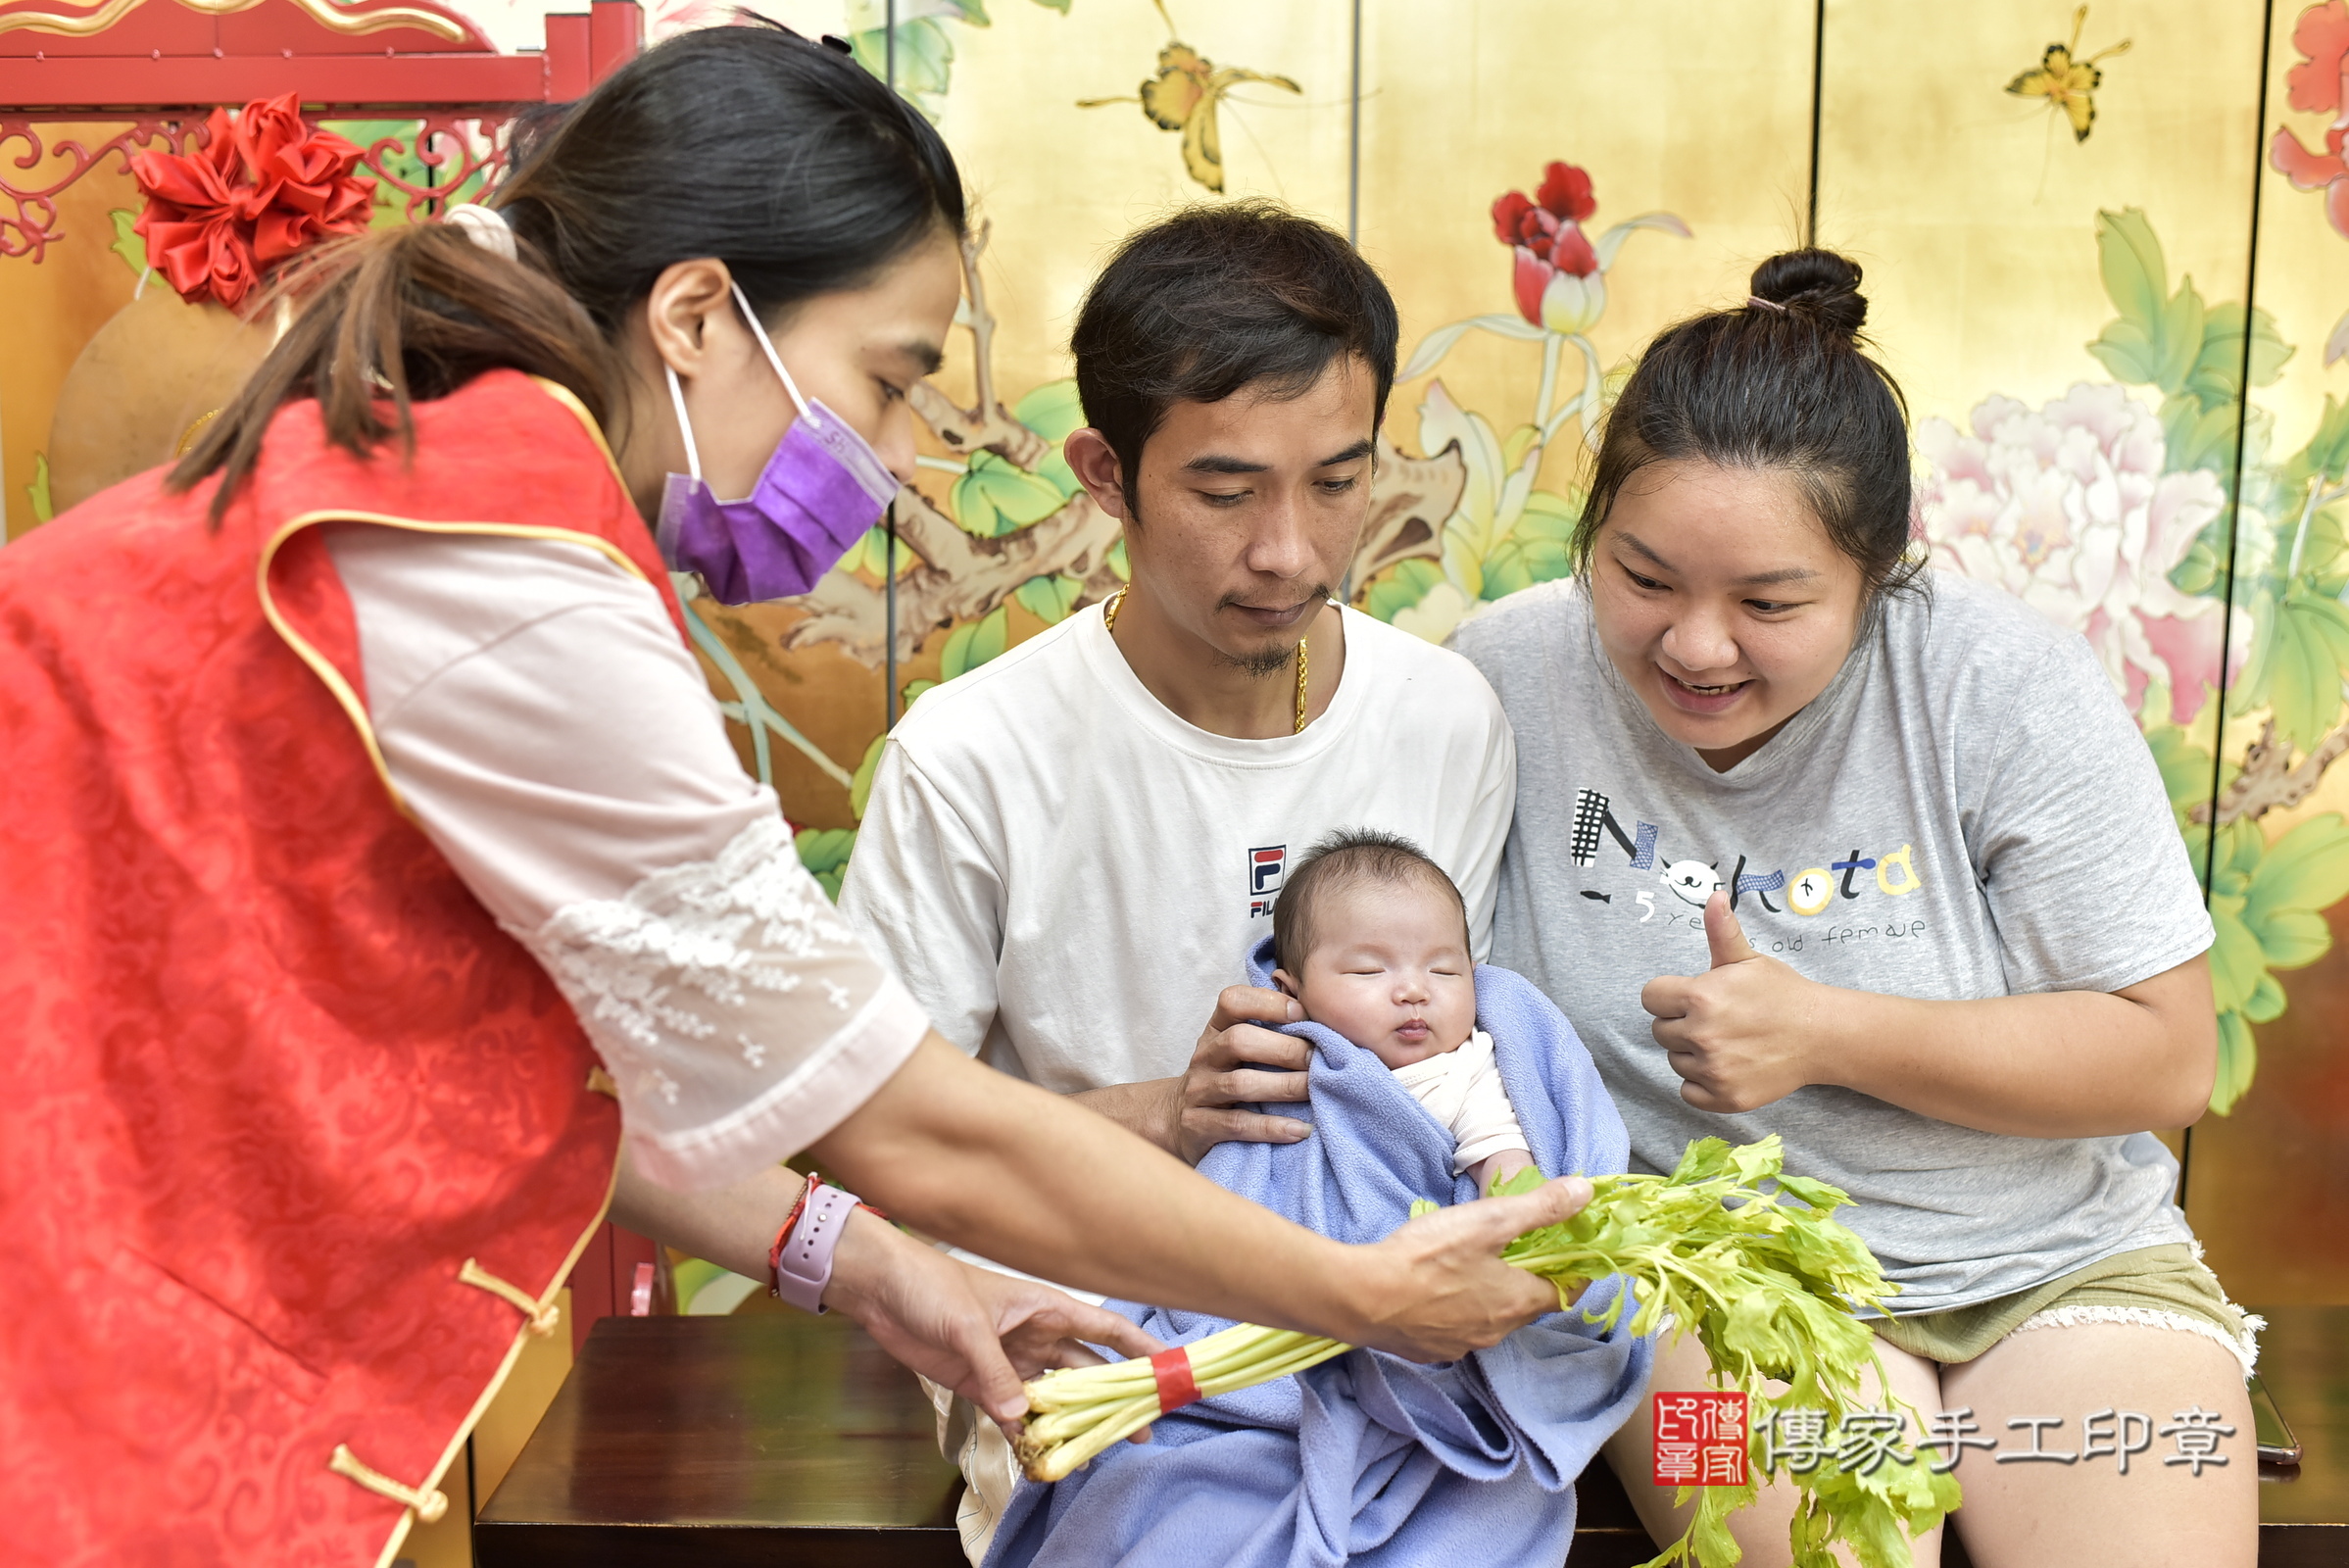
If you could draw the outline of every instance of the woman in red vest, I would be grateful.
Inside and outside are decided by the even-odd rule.
[[[962,193],[951,157],[921,118],[835,51],[747,25],[678,38],[622,69],[547,134],[487,211],[358,240],[314,271],[291,330],[180,464],[107,491],[0,554],[0,1223],[16,1282],[0,1326],[0,1450],[16,1553],[40,1562],[379,1562],[446,1503],[436,1485],[619,1188],[620,1217],[859,1320],[905,1361],[1013,1421],[1021,1377],[1092,1341],[1147,1351],[1128,1325],[1040,1287],[967,1269],[776,1166],[797,1151],[921,1230],[1070,1284],[1442,1358],[1492,1343],[1555,1300],[1493,1255],[1507,1237],[1578,1206],[1582,1183],[1416,1220],[1379,1248],[1338,1248],[1222,1192],[1101,1117],[975,1064],[948,1046],[841,923],[801,865],[772,793],[744,776],[680,631],[669,567],[730,602],[802,592],[872,524],[913,463],[906,394],[936,365],[958,299]]]

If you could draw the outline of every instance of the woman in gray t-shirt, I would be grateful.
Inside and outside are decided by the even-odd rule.
[[[1579,540],[1581,577],[1513,596],[1455,639],[1499,692],[1519,742],[1518,807],[1500,869],[1493,958],[1540,983],[1577,1024],[1631,1128],[1634,1169],[1669,1170],[1692,1138],[1785,1136],[1788,1169],[1843,1186],[1860,1205],[1846,1213],[1903,1291],[1877,1329],[1893,1393],[1924,1415],[1966,1492],[1958,1526],[1981,1568],[2090,1560],[2251,1565],[2256,1550],[2256,1464],[2243,1378],[2252,1346],[2173,1200],[2177,1163],[2146,1128],[2191,1123],[2205,1106],[2217,1060],[2205,909],[2152,759],[2085,645],[1993,589],[1923,572],[1910,549],[1910,444],[1896,388],[1855,342],[1866,309],[1854,265],[1809,250],[1765,263],[1745,307],[1696,318],[1656,339],[1611,413]],[[1670,1490],[1654,1487],[1646,1410],[1610,1445],[1609,1457],[1659,1541],[1678,1535]],[[1752,1564],[1786,1563],[1792,1488],[1775,1486],[1734,1527]],[[1704,1353],[1692,1338],[1659,1348],[1654,1391],[1704,1389]]]

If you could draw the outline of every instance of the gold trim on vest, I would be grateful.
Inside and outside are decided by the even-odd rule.
[[[616,1082],[601,1063],[590,1067],[585,1086],[587,1090],[617,1100],[618,1092]]]
[[[467,1258],[457,1273],[460,1282],[480,1288],[508,1301],[525,1314],[530,1332],[542,1338],[552,1333],[561,1320],[561,1306],[552,1300],[542,1302],[519,1288],[495,1276],[479,1266],[475,1258]]]
[[[402,1503],[415,1512],[417,1519],[426,1524],[435,1523],[446,1515],[449,1505],[446,1494],[436,1489],[422,1491],[405,1486],[359,1460],[347,1445],[338,1444],[328,1464],[329,1469],[377,1494]]]

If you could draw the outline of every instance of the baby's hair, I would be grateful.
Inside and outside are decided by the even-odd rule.
[[[1467,919],[1464,901],[1455,884],[1437,862],[1408,838],[1372,828],[1340,829],[1321,840],[1301,857],[1277,898],[1273,915],[1276,964],[1292,975],[1301,975],[1303,961],[1315,944],[1312,918],[1315,902],[1328,892],[1364,882],[1395,884],[1416,881],[1442,888],[1460,911],[1465,942]]]

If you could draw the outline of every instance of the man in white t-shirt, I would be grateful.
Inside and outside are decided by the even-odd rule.
[[[1367,513],[1375,438],[1394,378],[1397,325],[1393,300],[1373,270],[1328,227],[1267,205],[1237,204],[1180,214],[1132,237],[1093,287],[1073,334],[1078,385],[1089,425],[1068,437],[1066,461],[1098,504],[1125,521],[1130,588],[924,697],[893,733],[879,763],[840,906],[904,978],[941,1033],[1002,1069],[1076,1098],[1191,1160],[1225,1139],[1294,1141],[1304,1125],[1230,1107],[1305,1098],[1304,1044],[1251,1025],[1297,1017],[1286,998],[1242,988],[1246,947],[1266,931],[1285,871],[1321,836],[1349,827],[1398,832],[1424,848],[1462,888],[1480,956],[1490,934],[1495,867],[1515,804],[1514,743],[1492,690],[1465,661],[1341,605],[1336,598]]]

